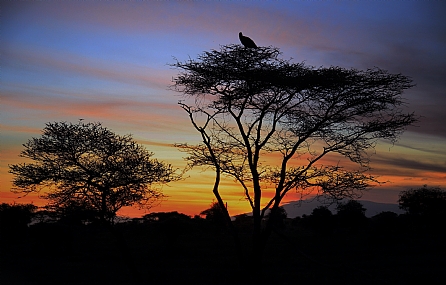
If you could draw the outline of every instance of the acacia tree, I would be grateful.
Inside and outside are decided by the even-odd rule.
[[[271,232],[271,222],[262,228],[262,221],[268,209],[275,211],[287,193],[293,190],[302,193],[310,190],[337,199],[346,197],[355,198],[376,178],[365,173],[369,168],[369,152],[379,139],[387,139],[394,143],[405,127],[416,121],[415,115],[402,112],[403,99],[401,95],[404,90],[413,86],[410,79],[400,74],[391,74],[378,68],[365,70],[347,69],[339,67],[316,68],[280,58],[280,50],[274,47],[245,48],[239,45],[227,45],[218,50],[207,51],[195,58],[183,62],[177,61],[172,65],[181,71],[173,80],[175,90],[184,94],[186,98],[178,103],[188,115],[193,126],[201,136],[202,142],[196,145],[178,144],[179,148],[189,154],[186,158],[190,167],[199,166],[212,167],[216,173],[213,192],[229,223],[230,217],[219,191],[220,175],[226,175],[235,179],[240,185],[253,213],[253,259],[259,260],[266,241]],[[340,155],[359,167],[343,167],[342,160],[336,165],[324,164],[323,158],[330,154]],[[264,191],[272,191],[272,198],[265,199]]]
[[[19,156],[31,159],[35,163],[25,163],[10,165],[10,173],[15,175],[13,182],[14,187],[12,191],[22,193],[38,192],[44,188],[48,189],[42,196],[50,201],[48,207],[61,209],[69,208],[75,205],[89,211],[94,210],[102,221],[112,224],[118,210],[125,206],[131,206],[137,204],[144,207],[149,207],[164,196],[157,185],[167,183],[178,178],[171,166],[152,158],[153,154],[134,141],[130,135],[119,136],[98,123],[84,123],[80,121],[76,124],[63,122],[47,123],[40,138],[33,138],[23,145],[25,148]]]

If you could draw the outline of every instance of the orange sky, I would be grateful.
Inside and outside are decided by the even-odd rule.
[[[398,161],[399,158],[410,157],[419,159],[420,163],[433,159],[434,153],[431,158],[425,152],[398,146],[392,146],[384,143],[377,147],[377,152],[372,158],[372,165],[373,169],[370,173],[378,176],[379,181],[386,183],[373,188],[364,194],[363,199],[386,203],[396,203],[399,191],[406,190],[411,187],[416,187],[424,184],[433,185],[443,185],[446,176],[444,172],[432,171],[424,171],[407,167],[393,165],[380,160]],[[167,197],[161,204],[151,209],[152,212],[161,211],[178,211],[192,216],[198,214],[209,206],[215,199],[212,193],[214,174],[212,170],[204,171],[198,168],[186,173],[184,180],[176,182],[163,186],[163,191]],[[227,178],[222,181],[220,188],[221,193],[228,205],[231,214],[234,215],[250,211],[249,205],[245,199],[242,189],[231,178]],[[186,165],[181,156],[185,155],[171,145],[166,145],[162,143],[140,142],[150,150],[154,152],[156,158],[166,161],[181,169]],[[6,202],[31,203],[41,206],[46,203],[36,195],[30,195],[18,199],[19,195],[9,192],[11,186],[10,181],[1,180],[0,201]],[[17,156],[21,149],[21,146],[11,146],[8,152],[4,152],[2,156],[3,165],[0,169],[1,177],[7,177],[12,179],[12,175],[8,174],[5,165],[24,161]],[[137,208],[125,208],[118,214],[129,216],[140,216],[148,212]],[[300,193],[290,192],[283,202],[300,200]],[[265,199],[272,196],[272,188],[265,192]],[[433,144],[433,148],[442,146]],[[330,158],[324,161],[330,162]],[[338,162],[333,159],[333,163]]]

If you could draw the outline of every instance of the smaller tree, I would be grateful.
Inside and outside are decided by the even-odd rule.
[[[22,193],[38,192],[43,189],[49,190],[42,196],[50,201],[49,207],[53,209],[71,209],[74,204],[76,209],[94,210],[99,218],[104,222],[113,223],[117,211],[123,207],[137,204],[143,207],[149,207],[155,202],[160,201],[164,194],[154,184],[164,184],[179,178],[171,166],[152,158],[153,154],[134,141],[130,135],[121,136],[114,133],[99,123],[84,123],[80,121],[76,124],[63,122],[47,123],[40,138],[33,138],[23,145],[25,148],[20,155],[35,162],[10,165],[10,172],[16,176],[13,181],[14,187],[12,191]]]
[[[345,216],[343,215],[349,216],[354,215],[361,216],[365,216],[366,209],[364,207],[361,203],[355,200],[350,200],[346,202],[338,204],[336,208],[338,217],[339,216]]]
[[[216,225],[221,226],[225,226],[226,224],[226,218],[224,210],[226,210],[227,209],[222,209],[219,203],[217,202],[213,202],[208,209],[204,210],[205,211],[200,212],[200,215],[205,216],[205,219]]]
[[[402,191],[399,196],[399,207],[405,211],[410,215],[417,216],[433,218],[436,217],[446,217],[446,192],[439,188],[433,187],[427,187],[427,184],[422,187],[417,189],[413,189],[406,191]]]
[[[329,208],[326,206],[319,206],[315,208],[314,208],[310,216],[319,219],[319,218],[324,219],[330,217],[333,215]]]
[[[21,236],[26,230],[27,226],[32,220],[33,216],[37,209],[37,206],[30,204],[12,204],[2,203],[0,206],[0,241],[11,241],[8,239],[14,240]]]
[[[38,207],[32,204],[12,204],[2,203],[0,206],[0,225],[2,229],[7,228],[23,228],[27,226],[32,220],[32,218]]]
[[[336,216],[340,224],[340,226],[345,227],[352,229],[358,229],[364,226],[367,220],[365,214],[366,210],[363,205],[359,202],[355,200],[350,200],[346,202],[338,204],[336,208],[337,212]]]
[[[268,214],[267,213],[266,218],[273,228],[277,229],[281,229],[285,227],[285,220],[287,217],[288,216],[286,211],[281,205],[280,207],[274,208],[272,208]]]
[[[388,211],[383,211],[376,215],[371,218],[372,225],[374,230],[379,233],[382,234],[388,235],[394,233],[395,231],[400,229],[400,224],[398,219],[398,215],[394,212]]]
[[[327,234],[331,232],[333,228],[333,215],[329,208],[326,206],[320,206],[313,209],[311,214],[307,217],[307,226],[314,231],[320,234]]]
[[[192,225],[191,221],[191,217],[187,215],[174,211],[172,212],[157,212],[144,215],[143,218],[146,224],[150,225],[150,228],[156,232],[160,233],[164,236],[163,240],[166,246],[171,250],[174,243],[179,239],[181,235],[190,231]]]
[[[176,212],[178,211],[173,211],[171,212],[156,212],[147,214],[143,216],[144,221],[151,222],[151,223],[156,222],[164,222],[170,220],[185,220],[189,221],[191,219],[188,215],[181,213]]]
[[[233,223],[237,230],[241,232],[252,231],[253,224],[252,226],[253,221],[253,217],[245,213],[241,214],[235,215],[235,220]]]
[[[82,225],[88,223],[92,223],[100,221],[100,217],[99,217],[96,209],[86,202],[81,200],[74,200],[72,201],[68,201],[62,206],[55,204],[51,204],[44,207],[47,213],[55,217],[57,222],[68,225]]]

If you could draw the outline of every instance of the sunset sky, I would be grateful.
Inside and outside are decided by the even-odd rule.
[[[5,1],[1,4],[0,28],[0,202],[33,203],[40,206],[46,202],[33,195],[21,198],[16,194],[10,192],[12,175],[8,173],[8,165],[24,161],[18,155],[29,138],[38,137],[46,122],[65,121],[76,123],[80,118],[93,122],[102,122],[104,126],[121,135],[130,134],[160,159],[182,169],[185,165],[182,153],[171,145],[175,143],[198,143],[200,137],[191,126],[186,114],[177,104],[182,95],[168,89],[178,71],[168,66],[176,59],[183,61],[226,44],[237,44],[239,31],[254,39],[258,46],[275,46],[281,49],[284,58],[314,66],[337,66],[360,69],[377,67],[411,77],[416,85],[404,94],[408,104],[406,110],[421,116],[420,122],[409,128],[394,146],[384,141],[378,145],[371,163],[373,174],[386,183],[365,193],[363,199],[379,202],[396,203],[400,191],[424,185],[446,188],[446,17],[446,4],[442,1]],[[207,208],[212,201],[213,171],[202,172],[198,169],[187,174],[186,179],[162,188],[169,197],[152,211],[176,211],[193,215]],[[228,179],[222,186],[222,194],[232,215],[249,211],[249,205],[244,199],[242,191]],[[122,214],[133,216],[142,213],[135,210],[125,209]],[[298,200],[298,195],[290,193],[285,201]]]

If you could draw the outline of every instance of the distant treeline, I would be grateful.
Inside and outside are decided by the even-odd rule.
[[[318,233],[325,234],[341,230],[355,231],[362,230],[370,227],[392,231],[404,228],[422,229],[426,228],[446,230],[443,222],[446,217],[446,192],[438,188],[425,187],[400,192],[399,207],[406,212],[400,215],[393,212],[382,212],[370,218],[365,217],[365,209],[360,201],[352,200],[338,204],[334,214],[327,206],[320,206],[314,209],[310,215],[305,215],[293,219],[287,218],[287,212],[281,207],[275,215],[268,214],[265,219],[274,219],[275,230],[282,230],[293,227],[298,227]],[[2,203],[0,207],[0,237],[18,234],[29,228],[41,224],[55,224],[79,226],[84,225],[98,225],[102,222],[91,209],[83,209],[78,207],[58,209],[39,208],[31,204],[10,204]],[[120,224],[141,225],[168,224],[184,227],[186,223],[199,223],[223,230],[226,222],[223,214],[220,210],[218,203],[213,203],[210,207],[194,217],[176,212],[159,212],[147,214],[140,218],[126,219],[121,219]],[[239,230],[251,229],[252,223],[252,217],[245,214],[234,216],[233,222]]]
[[[41,209],[29,204],[0,204],[0,284],[131,284],[367,284],[408,284],[415,279],[422,280],[426,284],[444,284],[445,279],[442,273],[446,260],[445,195],[439,188],[423,188],[400,193],[400,206],[406,213],[399,215],[392,212],[383,212],[370,218],[365,217],[365,210],[360,202],[352,200],[339,204],[334,214],[325,206],[316,207],[310,215],[290,219],[283,208],[267,215],[266,219],[273,219],[275,229],[265,253],[265,270],[256,282],[246,278],[243,266],[237,267],[238,261],[232,237],[217,203],[193,217],[177,212],[165,212],[151,213],[139,218],[123,220],[112,225],[102,222],[92,213],[74,209],[58,212]],[[243,214],[235,217],[232,222],[239,233],[240,240],[248,254],[253,225],[251,216]],[[274,276],[269,272],[281,272]]]

